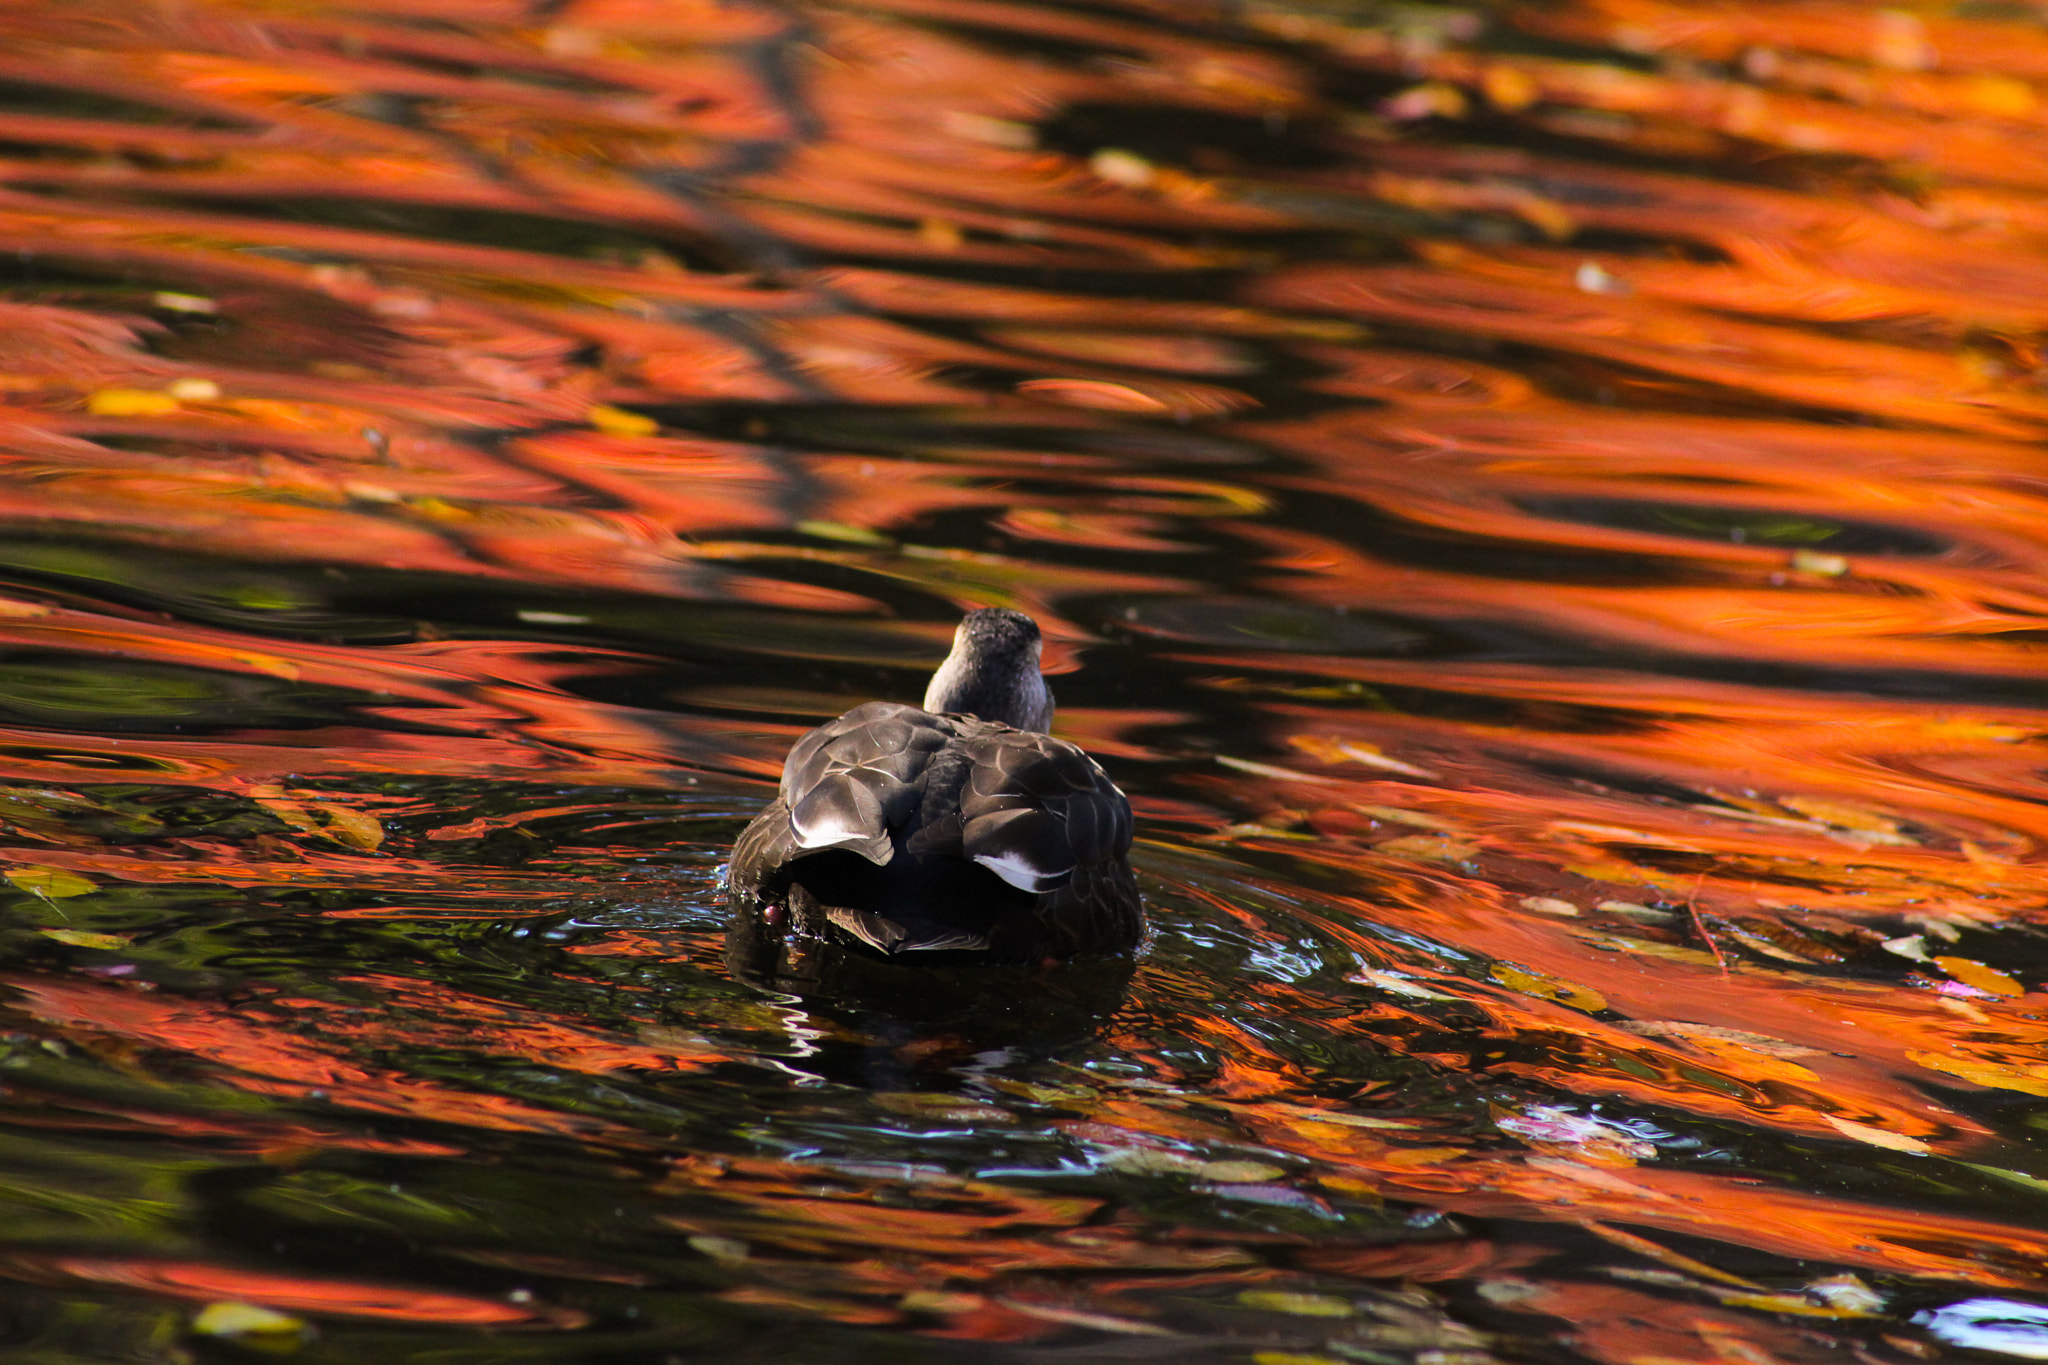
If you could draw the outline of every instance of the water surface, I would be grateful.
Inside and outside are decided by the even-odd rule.
[[[1574,0],[1524,5],[515,0],[42,0],[0,13],[0,1072],[0,1338],[20,1361],[1083,1361],[1908,1365],[1949,1350],[2048,1355],[2044,815],[2048,28],[2038,7]],[[1062,723],[1133,795],[1153,934],[1129,972],[1058,971],[917,1011],[760,992],[728,970],[718,867],[799,732],[862,699],[915,699],[964,608],[1022,607],[1044,623]]]

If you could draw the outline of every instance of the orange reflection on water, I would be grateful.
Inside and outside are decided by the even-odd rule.
[[[1619,0],[1481,10],[895,0],[858,7],[601,1],[287,6],[17,6],[0,66],[0,529],[0,861],[9,875],[9,1131],[76,1146],[4,1179],[100,1219],[22,1230],[5,1274],[40,1287],[477,1328],[587,1325],[696,1295],[697,1350],[750,1350],[752,1325],[1065,1347],[1174,1334],[1272,1364],[1351,1358],[1485,1365],[1534,1314],[1573,1352],[1617,1365],[1912,1356],[1911,1307],[1965,1284],[2038,1292],[2043,956],[2042,479],[2043,36],[2023,19],[1822,3],[1690,6]],[[1094,1037],[1013,1049],[742,990],[718,967],[714,865],[801,729],[870,695],[914,697],[961,606],[1021,605],[1044,622],[1064,720],[1133,791],[1158,929],[1123,1006]],[[304,1244],[407,1248],[409,1288],[320,1269],[246,1270],[249,1249],[162,1227],[165,1183],[110,1197],[110,1141],[219,1163]],[[560,1307],[462,1289],[498,1271],[627,1298]],[[223,1230],[263,1224],[213,1190],[176,1186]]]

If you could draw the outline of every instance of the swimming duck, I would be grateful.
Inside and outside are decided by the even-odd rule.
[[[1055,704],[1040,670],[1041,633],[1030,616],[1002,608],[968,613],[925,695],[923,709],[884,701],[860,705],[798,739],[786,759],[778,797],[744,831],[733,848],[729,885],[759,902],[764,920],[798,934],[853,943],[889,956],[946,952],[1001,963],[1123,951],[1135,946],[1143,930],[1140,903],[1129,861],[1133,821],[1127,798],[1083,749],[1047,734]]]

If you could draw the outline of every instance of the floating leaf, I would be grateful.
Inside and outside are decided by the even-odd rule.
[[[8,869],[5,874],[8,881],[20,889],[48,899],[63,899],[87,894],[97,889],[97,884],[85,876],[63,869],[44,866],[25,866]]]
[[[1362,969],[1346,979],[1370,985],[1391,993],[1418,1000],[1439,1001],[1449,1001],[1458,998],[1423,986],[1401,973],[1376,969]]]
[[[1996,996],[2013,997],[2025,994],[2025,987],[2011,977],[1984,964],[1968,959],[1951,956],[1935,956],[1933,962],[1954,979],[1974,988]]]
[[[1366,1129],[1414,1130],[1418,1125],[1414,1120],[1391,1119],[1311,1107],[1278,1101],[1267,1101],[1258,1106],[1263,1110],[1275,1111],[1296,1121],[1319,1123]]]
[[[1356,1309],[1349,1301],[1331,1296],[1310,1293],[1266,1290],[1247,1290],[1238,1294],[1236,1301],[1248,1307],[1308,1317],[1341,1318],[1354,1316]]]
[[[109,388],[96,391],[87,396],[86,407],[88,412],[96,416],[117,417],[158,416],[176,413],[182,410],[180,401],[169,393],[127,388]]]
[[[1374,845],[1374,852],[1438,862],[1464,862],[1476,856],[1480,850],[1476,844],[1444,835],[1405,835]]]
[[[1269,1164],[1245,1160],[1222,1160],[1205,1163],[1199,1168],[1199,1175],[1204,1180],[1225,1184],[1248,1184],[1272,1181],[1285,1174],[1284,1169]]]
[[[1822,1050],[1743,1030],[1679,1021],[1639,1020],[1622,1022],[1617,1026],[1627,1031],[1646,1036],[1667,1036],[1699,1041],[1722,1042],[1777,1058],[1789,1060],[1822,1054]]]
[[[298,1350],[311,1335],[312,1329],[304,1320],[262,1306],[240,1302],[216,1302],[207,1305],[194,1316],[191,1329],[197,1335],[222,1338],[265,1354],[286,1354]]]
[[[1029,1317],[1099,1331],[1128,1335],[1167,1336],[1175,1335],[1171,1329],[1132,1319],[1007,1298],[995,1300],[1003,1307]]]
[[[586,416],[591,426],[608,435],[627,438],[653,436],[660,431],[660,422],[643,414],[605,404],[591,406]]]
[[[362,850],[376,850],[383,843],[385,835],[383,826],[377,819],[361,811],[329,803],[324,803],[312,807],[326,818],[326,826],[322,832],[342,843]]]
[[[1812,1281],[1802,1287],[1801,1292],[1839,1309],[1861,1315],[1874,1315],[1882,1312],[1886,1306],[1886,1298],[1854,1273],[1841,1273]]]
[[[687,1244],[693,1249],[713,1260],[725,1264],[737,1264],[748,1260],[749,1249],[746,1243],[738,1240],[709,1234],[700,1234],[687,1237]]]
[[[1851,1307],[1843,1307],[1796,1294],[1724,1294],[1717,1296],[1724,1305],[1802,1317],[1815,1317],[1844,1320],[1872,1317],[1876,1313]]]
[[[944,1094],[921,1092],[884,1092],[873,1095],[873,1102],[880,1108],[908,1117],[942,1123],[986,1124],[1009,1125],[1018,1121],[1015,1115],[1000,1107]]]
[[[1202,1173],[1206,1164],[1199,1158],[1178,1151],[1141,1147],[1120,1147],[1110,1149],[1099,1158],[1102,1165],[1125,1174],[1194,1176]]]
[[[1889,1150],[1918,1155],[1929,1155],[1933,1149],[1925,1142],[1919,1139],[1877,1128],[1829,1114],[1820,1116],[1843,1135],[1864,1143]]]
[[[73,946],[103,950],[115,950],[127,947],[130,941],[117,935],[65,928],[41,928],[38,932],[53,940]]]
[[[1490,979],[1519,993],[1552,1001],[1589,1012],[1603,1011],[1609,1007],[1605,997],[1590,988],[1542,973],[1504,963],[1496,963],[1490,973]]]
[[[2032,1063],[1999,1064],[1978,1058],[1913,1049],[1906,1054],[1909,1060],[1933,1070],[1988,1087],[2048,1097],[2048,1064]]]

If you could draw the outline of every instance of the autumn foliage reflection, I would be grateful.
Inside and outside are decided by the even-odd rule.
[[[1598,0],[1485,8],[1316,4],[398,0],[376,4],[49,2],[0,15],[0,871],[6,875],[0,1280],[13,1342],[150,1359],[177,1335],[424,1361],[472,1331],[635,1359],[865,1352],[1475,1365],[1543,1350],[1619,1365],[1923,1358],[1922,1305],[2048,1288],[2035,1131],[2047,1089],[2040,662],[2048,557],[2041,446],[2048,40],[2031,11]],[[747,988],[723,970],[716,864],[797,732],[861,697],[913,697],[962,607],[999,603],[1040,617],[1068,732],[1110,763],[1139,808],[1156,935],[1099,1038],[1036,1049]]]

